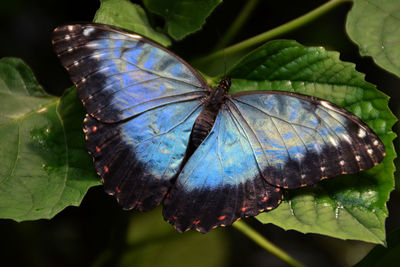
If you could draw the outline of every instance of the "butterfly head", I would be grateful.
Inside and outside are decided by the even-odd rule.
[[[228,91],[231,85],[231,78],[227,77],[226,77],[222,79],[221,80],[218,86],[219,87],[225,89],[225,92],[229,92]]]

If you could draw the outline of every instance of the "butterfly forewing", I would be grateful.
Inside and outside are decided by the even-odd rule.
[[[90,115],[104,122],[117,122],[131,117],[156,107],[177,102],[203,98],[208,92],[209,88],[205,81],[188,65],[179,58],[163,48],[139,35],[118,30],[109,26],[94,24],[78,24],[63,26],[55,29],[53,36],[53,45],[63,65],[69,72],[72,80],[78,88],[79,96]]]
[[[227,104],[239,123],[246,131],[246,136],[250,142],[260,170],[267,181],[273,185],[286,188],[295,188],[314,184],[320,180],[348,173],[353,173],[371,168],[382,160],[385,154],[383,144],[373,131],[357,117],[344,109],[328,102],[307,96],[289,93],[272,91],[233,94]]]

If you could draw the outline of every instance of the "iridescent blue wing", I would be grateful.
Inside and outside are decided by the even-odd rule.
[[[162,200],[172,184],[171,180],[175,178],[179,170],[186,151],[188,141],[193,124],[201,109],[201,104],[195,101],[188,101],[177,104],[168,105],[153,109],[124,122],[108,124],[100,122],[89,115],[85,118],[84,129],[86,136],[88,152],[93,156],[96,170],[103,180],[105,191],[110,194],[115,196],[121,206],[125,209],[149,210],[157,206]]]
[[[279,187],[290,188],[296,188],[313,184],[322,179],[333,177],[343,174],[350,174],[371,168],[381,162],[385,154],[384,145],[373,131],[357,117],[344,109],[333,104],[313,97],[289,93],[272,91],[241,93],[231,95],[226,104],[241,126],[245,129],[246,137],[249,141],[258,165],[268,183]]]
[[[186,100],[198,99],[208,93],[208,85],[197,72],[181,59],[164,48],[136,34],[126,32],[110,26],[95,24],[76,24],[56,28],[53,34],[53,43],[55,50],[63,65],[68,71],[72,80],[78,88],[79,97],[90,115],[104,122],[114,122],[121,121],[156,107]]]
[[[115,196],[124,209],[151,210],[160,203],[178,172],[182,163],[193,124],[201,108],[202,100],[208,93],[209,88],[206,83],[187,63],[158,45],[136,34],[126,32],[109,26],[94,24],[79,24],[60,27],[54,30],[53,43],[56,51],[62,63],[67,70],[78,89],[78,93],[88,113],[84,123],[88,150],[93,156],[96,170],[102,178],[106,192]]]
[[[269,185],[260,173],[253,152],[251,144],[247,137],[244,129],[225,105],[218,114],[214,125],[210,133],[190,158],[179,175],[174,186],[163,203],[164,208],[163,213],[165,219],[175,226],[179,233],[193,228],[204,233],[218,226],[230,225],[239,218],[254,216],[263,211],[272,209],[279,205],[283,196],[279,188]]]

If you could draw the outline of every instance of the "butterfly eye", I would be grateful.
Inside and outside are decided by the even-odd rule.
[[[231,85],[231,78],[227,77],[229,78],[226,78],[226,82],[228,87],[232,86]]]

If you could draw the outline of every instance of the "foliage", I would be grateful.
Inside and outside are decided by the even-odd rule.
[[[364,75],[356,71],[354,65],[340,60],[338,52],[330,52],[320,47],[308,47],[291,40],[276,40],[265,44],[270,39],[293,30],[311,20],[343,2],[355,2],[346,21],[346,28],[350,38],[358,45],[362,55],[371,57],[382,68],[400,77],[399,53],[400,49],[400,2],[391,0],[332,0],[309,16],[305,15],[281,28],[237,44],[227,48],[225,55],[236,60],[238,55],[257,45],[262,45],[247,55],[227,72],[233,78],[231,92],[250,90],[277,90],[290,91],[319,97],[344,107],[358,116],[371,126],[385,144],[387,155],[382,163],[370,170],[353,175],[344,175],[312,187],[287,192],[283,203],[275,210],[261,214],[256,218],[263,223],[272,223],[286,229],[293,229],[305,233],[317,233],[343,239],[355,239],[385,245],[385,220],[388,215],[386,204],[394,187],[393,177],[395,152],[392,142],[395,136],[391,129],[396,120],[388,107],[389,98],[364,79]],[[81,125],[85,111],[77,99],[75,88],[67,89],[63,97],[55,97],[46,93],[36,80],[31,70],[20,60],[13,58],[2,58],[0,62],[0,133],[2,137],[0,144],[0,218],[8,218],[18,221],[51,218],[68,206],[79,205],[90,187],[100,184],[94,172],[90,158],[86,152]],[[101,5],[94,18],[95,22],[109,24],[139,33],[165,46],[171,46],[171,40],[180,40],[200,30],[206,22],[207,18],[222,1],[218,0],[197,1],[193,0],[182,1],[144,0],[142,7],[127,0],[101,0]],[[222,50],[203,58],[202,70],[211,69],[215,56],[224,54]],[[211,241],[190,236],[184,242],[171,245],[185,249],[185,244]],[[142,248],[143,255],[163,254],[161,247]],[[120,264],[129,263],[133,254],[124,254]],[[138,237],[129,237],[129,246],[137,247]],[[159,233],[147,232],[156,239],[165,234],[161,228]],[[380,252],[372,252],[368,259],[377,257]],[[217,233],[214,242],[222,242]],[[390,241],[388,247],[398,246]],[[161,17],[163,23],[156,25]],[[217,76],[210,79],[216,81]],[[141,227],[136,225],[129,228]]]
[[[371,56],[378,65],[388,71],[400,77],[400,9],[398,1],[388,0],[380,0],[376,1],[368,0],[355,0],[354,5],[348,16],[346,27],[348,33],[350,37],[359,47],[361,55],[366,56]]]
[[[99,184],[91,165],[91,161],[85,149],[81,123],[84,113],[82,106],[77,99],[75,88],[67,90],[63,97],[59,98],[48,95],[37,82],[29,68],[20,60],[12,58],[2,58],[0,62],[0,133],[1,137],[0,154],[2,161],[0,168],[0,217],[13,219],[17,221],[51,218],[66,207],[72,205],[79,205],[83,197],[91,186]]]

